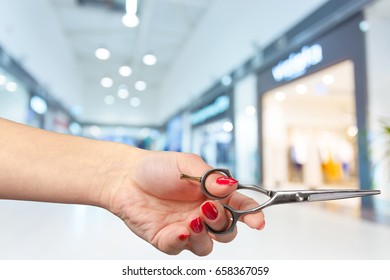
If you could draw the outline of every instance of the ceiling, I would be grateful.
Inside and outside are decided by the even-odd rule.
[[[213,1],[207,0],[139,0],[137,14],[141,22],[137,27],[131,28],[124,26],[121,21],[122,17],[125,13],[125,0],[107,1],[91,0],[87,1],[51,0],[52,5],[77,62],[84,88],[84,106],[87,111],[87,115],[93,115],[93,111],[98,112],[104,112],[107,121],[118,122],[118,113],[123,117],[129,116],[129,112],[134,112],[130,119],[124,120],[120,123],[137,123],[137,119],[141,119],[140,111],[145,111],[145,108],[154,108],[159,89],[164,77],[191,34]],[[97,47],[106,47],[111,53],[110,58],[103,61],[96,58],[94,52]],[[157,63],[152,66],[145,65],[142,61],[142,57],[148,53],[153,53],[157,58]],[[130,77],[123,77],[118,73],[118,69],[125,64],[132,69]],[[103,77],[110,77],[113,81],[113,85],[108,88],[101,87],[100,82]],[[140,91],[135,88],[136,81],[144,81],[147,86],[145,90]],[[118,88],[127,88],[129,95],[118,96]],[[93,118],[86,118],[93,122]]]
[[[161,125],[178,111],[191,103],[228,73],[237,68],[261,48],[269,44],[328,0],[265,1],[251,0],[242,1],[232,0],[139,0],[138,11],[140,22],[136,28],[125,27],[121,21],[124,11],[125,0],[44,0],[27,1],[23,0],[0,0],[0,5],[8,8],[0,10],[0,44],[14,58],[37,80],[39,84],[74,113],[81,122],[114,125]],[[104,47],[110,50],[111,56],[106,60],[98,60],[94,54],[97,47]],[[150,51],[157,56],[157,63],[151,67],[142,63],[142,56]],[[128,65],[133,69],[130,77],[121,77],[117,71],[121,65]],[[103,88],[100,83],[101,79],[106,76],[112,78],[114,84],[109,88]],[[134,83],[140,79],[148,84],[144,91],[139,91],[134,88]],[[118,88],[126,86],[130,95],[125,98],[118,97]],[[135,107],[130,104],[132,97],[138,97],[141,103],[139,107]],[[111,105],[106,104],[107,96],[111,96]]]
[[[135,28],[125,27],[120,20],[124,14],[125,0],[49,0],[49,1],[76,61],[82,87],[82,104],[79,117],[82,121],[103,124],[132,124],[137,125],[160,124],[181,108],[189,104],[217,80],[253,55],[259,45],[264,45],[287,29],[325,1],[324,0],[310,1],[302,0],[288,8],[291,13],[280,11],[278,3],[268,4],[257,1],[249,1],[245,4],[232,0],[138,0],[138,14],[141,23]],[[94,52],[97,47],[105,47],[111,51],[111,57],[104,61],[96,59]],[[145,53],[153,53],[157,58],[157,63],[152,66],[145,65],[141,60]],[[131,66],[132,74],[128,77],[119,76],[118,70],[121,65]],[[109,88],[101,87],[100,82],[103,77],[113,78],[113,85]],[[135,90],[134,83],[141,80],[148,84],[144,91]],[[128,88],[129,96],[118,98],[118,88]],[[131,106],[135,96],[141,103],[139,107]]]

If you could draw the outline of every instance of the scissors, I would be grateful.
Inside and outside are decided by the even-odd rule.
[[[230,223],[228,227],[221,231],[217,231],[206,225],[207,230],[212,233],[218,235],[226,234],[233,231],[240,217],[249,214],[256,213],[267,207],[275,205],[291,203],[312,202],[332,200],[360,197],[380,194],[380,190],[355,190],[333,189],[309,190],[294,190],[272,191],[255,185],[245,184],[238,184],[237,190],[242,190],[244,189],[258,192],[269,197],[269,199],[265,202],[256,207],[246,210],[237,210],[228,205],[223,204],[224,209],[230,214]],[[203,192],[209,198],[217,200],[228,197],[230,194],[226,196],[216,196],[210,193],[207,188],[206,183],[207,178],[212,174],[217,173],[224,175],[230,178],[233,177],[228,169],[216,168],[206,171],[201,177],[197,177],[184,174],[180,174],[180,179],[184,179],[198,181]]]

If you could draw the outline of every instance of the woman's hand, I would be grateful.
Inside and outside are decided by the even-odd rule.
[[[227,198],[221,201],[211,201],[202,193],[199,183],[180,179],[181,173],[199,176],[211,168],[200,157],[191,154],[168,152],[154,152],[138,150],[137,155],[132,157],[128,171],[111,190],[108,209],[121,218],[133,232],[160,250],[168,254],[177,254],[186,249],[191,251],[195,254],[201,256],[209,254],[213,247],[213,241],[226,242],[232,241],[237,234],[236,230],[229,234],[217,236],[208,233],[204,225],[206,223],[215,230],[222,230],[229,225],[229,220],[221,203],[226,203],[237,209],[248,209],[258,205],[255,201],[235,191],[238,182],[233,179],[224,177],[213,174],[211,179],[210,192],[216,195],[222,196],[232,194]],[[262,212],[256,214],[244,216],[243,221],[253,228],[260,229],[264,227],[264,217]]]

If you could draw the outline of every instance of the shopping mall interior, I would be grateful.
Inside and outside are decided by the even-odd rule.
[[[213,252],[205,259],[272,259],[276,260],[341,259],[390,259],[390,96],[387,91],[390,87],[390,0],[339,1],[335,0],[257,1],[211,0],[0,0],[0,24],[0,117],[41,129],[98,140],[118,142],[148,150],[196,153],[211,166],[229,169],[240,182],[260,185],[273,190],[304,189],[380,190],[380,196],[271,207],[264,210],[267,225],[260,231],[253,230],[242,224],[238,224],[239,234],[231,244],[215,243]],[[177,256],[169,256],[157,250],[134,234],[114,215],[100,208],[91,206],[0,199],[0,259],[198,259],[192,253],[184,252]]]

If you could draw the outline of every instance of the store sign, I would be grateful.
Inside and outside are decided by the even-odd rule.
[[[272,74],[275,81],[279,82],[285,80],[290,80],[294,78],[298,77],[304,74],[310,67],[315,65],[319,63],[323,60],[322,49],[321,45],[315,44],[316,45],[302,47],[301,51],[297,53],[291,53],[287,59],[279,62],[277,65],[272,68]]]
[[[220,96],[211,104],[197,111],[193,112],[190,116],[190,121],[192,125],[196,125],[206,121],[207,120],[216,116],[228,110],[230,106],[230,100],[228,96]]]

